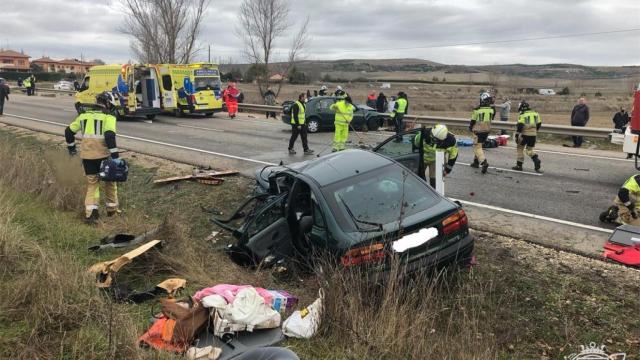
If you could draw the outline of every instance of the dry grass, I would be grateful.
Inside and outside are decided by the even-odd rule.
[[[61,151],[23,146],[19,145],[15,147],[5,143],[0,148],[0,162],[3,166],[3,170],[0,174],[0,180],[17,191],[34,194],[48,202],[54,207],[62,210],[79,209],[83,203],[84,191],[84,174],[79,159],[70,157]]]
[[[455,270],[401,281],[392,275],[384,286],[372,289],[363,274],[323,264],[325,271],[315,275],[297,274],[286,280],[274,278],[267,270],[252,271],[231,264],[226,256],[202,240],[213,228],[197,205],[211,206],[227,213],[240,202],[249,185],[247,180],[230,178],[221,186],[216,188],[186,183],[173,186],[153,187],[148,183],[154,172],[133,165],[130,180],[121,193],[126,216],[101,222],[95,229],[84,225],[75,214],[82,206],[58,174],[72,175],[64,149],[33,144],[30,140],[10,138],[0,130],[0,165],[7,173],[0,176],[0,306],[0,358],[128,359],[176,358],[170,354],[139,350],[134,343],[146,328],[152,305],[116,304],[95,288],[93,278],[84,271],[94,261],[111,259],[123,252],[119,250],[87,255],[86,246],[108,233],[123,232],[137,233],[164,222],[161,238],[166,242],[159,256],[144,256],[123,269],[117,277],[143,289],[169,276],[185,277],[189,283],[185,296],[203,287],[223,283],[249,284],[269,288],[282,288],[300,297],[300,305],[311,303],[320,287],[326,290],[326,311],[320,333],[309,341],[288,340],[284,345],[293,347],[303,359],[422,359],[561,358],[588,341],[609,344],[613,350],[637,353],[640,323],[632,314],[640,305],[638,298],[639,273],[533,246],[496,235],[474,232],[480,265],[470,270]],[[52,182],[21,180],[37,171]],[[46,162],[38,155],[50,153],[59,161]],[[228,236],[221,234],[217,247],[229,241]],[[10,151],[20,152],[20,161],[9,155]],[[74,213],[54,209],[72,208]],[[32,170],[44,162],[44,169]]]
[[[426,358],[449,359],[488,359],[496,357],[497,347],[488,320],[494,319],[498,300],[491,283],[480,281],[471,271],[452,266],[435,273],[417,273],[409,279],[402,276],[402,267],[395,262],[388,276],[382,284],[376,281],[363,269],[356,271],[325,262],[317,276],[325,292],[325,311],[320,338],[332,344],[344,359],[422,359]]]

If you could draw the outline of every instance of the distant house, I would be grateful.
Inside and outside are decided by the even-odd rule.
[[[30,68],[29,56],[21,52],[16,52],[18,51],[0,49],[0,71],[28,72]]]
[[[90,67],[97,65],[92,62],[87,62],[76,59],[71,59],[55,60],[48,57],[44,57],[31,61],[35,64],[41,66],[44,72],[63,72],[68,74],[72,73],[76,74],[81,73],[87,73]]]

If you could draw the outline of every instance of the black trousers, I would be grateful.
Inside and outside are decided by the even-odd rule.
[[[3,98],[1,99],[0,100],[0,115],[4,114],[3,113],[3,110],[5,99]]]
[[[404,124],[403,120],[404,118],[404,114],[400,113],[396,113],[394,117],[395,123],[395,131],[397,136],[398,134],[398,138],[399,140],[399,136],[403,131],[404,133]]]
[[[581,147],[581,146],[583,142],[583,137],[581,136],[572,136],[573,143],[575,147]]]
[[[308,125],[304,124],[302,125],[292,125],[292,132],[289,143],[289,149],[293,149],[295,143],[298,137],[299,134],[302,140],[303,149],[308,151],[307,130],[307,126]]]

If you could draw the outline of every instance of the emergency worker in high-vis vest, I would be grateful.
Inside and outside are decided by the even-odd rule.
[[[351,98],[342,90],[338,93],[339,98],[335,103],[330,106],[331,110],[335,111],[334,125],[335,127],[333,146],[332,152],[335,152],[345,150],[347,141],[349,136],[349,127],[352,120],[355,109],[351,102]]]
[[[488,136],[491,129],[491,123],[495,116],[495,110],[492,105],[493,101],[489,93],[483,93],[480,97],[480,102],[478,107],[474,109],[470,123],[469,129],[474,135],[473,151],[474,153],[474,160],[470,167],[477,168],[481,167],[481,171],[484,175],[487,172],[489,165],[485,157],[483,146]]]
[[[116,140],[116,118],[112,113],[115,101],[111,93],[105,92],[96,95],[96,103],[101,109],[86,110],[79,114],[76,118],[65,130],[65,137],[69,154],[73,156],[77,154],[75,135],[79,132],[82,139],[80,147],[80,154],[87,182],[87,187],[85,199],[85,222],[90,223],[95,223],[99,217],[100,190],[99,183],[100,179],[99,174],[102,161],[110,157],[116,161],[120,161]],[[111,216],[118,213],[118,206],[117,187],[115,182],[104,182],[104,193],[107,215]]]
[[[306,96],[304,93],[300,93],[297,101],[292,105],[291,116],[292,133],[289,142],[288,151],[290,155],[296,154],[294,147],[296,141],[299,135],[302,141],[303,149],[305,155],[310,155],[315,152],[308,147],[307,134],[307,126],[305,120]]]
[[[636,226],[640,226],[640,218],[638,215],[638,209],[640,205],[638,201],[640,198],[640,175],[633,175],[627,180],[619,190],[617,197],[613,200],[618,209],[617,213],[618,218],[615,222],[624,224],[628,224]]]
[[[512,168],[513,170],[522,171],[525,154],[532,159],[534,166],[536,172],[541,172],[541,161],[535,152],[535,148],[537,133],[542,124],[540,114],[531,109],[529,104],[524,99],[520,103],[518,108],[519,114],[515,139],[517,146],[517,164]]]
[[[450,133],[445,125],[439,124],[431,128],[424,129],[414,137],[414,144],[418,147],[423,133],[424,135],[424,141],[422,142],[423,150],[423,160],[425,167],[425,175],[428,175],[430,185],[434,188],[436,187],[436,152],[443,152],[445,155],[445,162],[443,174],[446,176],[452,171],[458,156],[458,152],[457,141],[454,135]]]

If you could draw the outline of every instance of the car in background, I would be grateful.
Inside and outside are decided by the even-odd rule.
[[[311,160],[287,165],[265,167],[256,172],[257,192],[226,220],[212,218],[214,223],[231,232],[238,241],[226,249],[234,262],[245,265],[273,265],[288,257],[309,260],[319,253],[330,254],[345,267],[371,265],[374,272],[385,273],[390,269],[393,259],[399,259],[408,273],[454,263],[467,264],[473,255],[474,239],[469,232],[468,219],[461,205],[438,194],[423,178],[424,172],[422,144],[413,144],[415,137],[421,128],[403,134],[401,143],[393,135],[372,151],[354,149],[338,152]]]
[[[313,133],[324,130],[334,130],[334,125],[335,111],[331,110],[330,106],[337,101],[340,97],[331,96],[311,97],[306,104],[305,109],[305,122],[310,133]],[[385,120],[389,118],[389,114],[379,113],[374,109],[365,105],[357,104],[353,104],[356,108],[351,125],[356,129],[361,130],[367,129],[373,131],[378,130],[383,124]],[[294,103],[293,101],[287,101],[283,103],[283,111],[282,122],[288,125],[291,125],[291,109]]]
[[[53,89],[56,90],[74,91],[76,90],[74,86],[73,82],[66,81],[62,80],[64,81],[59,81],[53,85]]]

